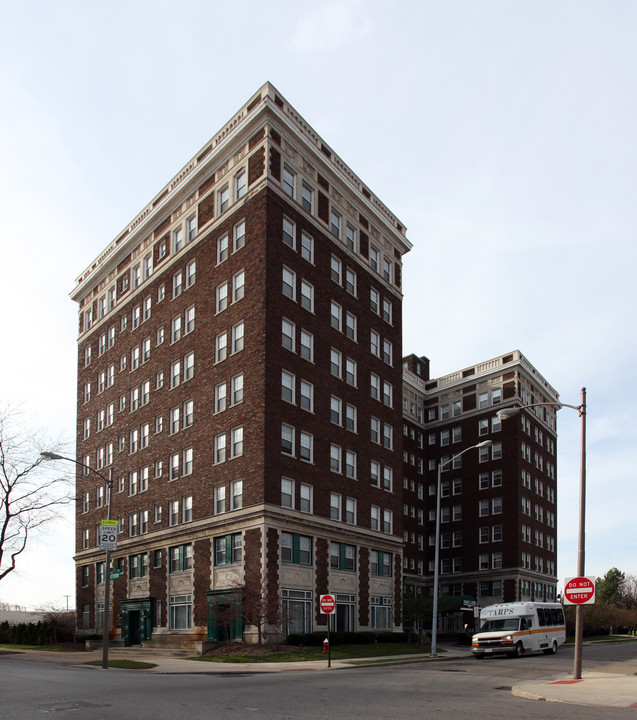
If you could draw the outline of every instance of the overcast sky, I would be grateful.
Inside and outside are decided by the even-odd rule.
[[[631,0],[422,0],[390,3],[370,0],[300,3],[293,1],[115,0],[108,3],[0,0],[4,36],[0,48],[0,167],[2,351],[0,355],[0,403],[20,403],[33,422],[74,451],[77,309],[68,296],[78,275],[263,83],[269,80],[406,226],[414,250],[404,258],[404,352],[429,356],[433,376],[442,375],[519,348],[569,404],[579,405],[582,385],[588,389],[588,450],[587,575],[602,575],[613,566],[636,575],[637,450],[635,300],[637,149],[637,4]],[[32,606],[74,604],[73,519],[62,521],[21,560],[20,570],[0,585],[0,601]],[[559,411],[558,572],[560,580],[576,574],[580,424],[576,411]]]

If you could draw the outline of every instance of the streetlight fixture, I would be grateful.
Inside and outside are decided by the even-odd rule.
[[[437,477],[436,504],[436,530],[433,598],[432,627],[432,633],[430,657],[437,657],[437,636],[438,604],[439,566],[440,542],[440,507],[441,485],[441,472],[444,467],[465,453],[473,449],[478,449],[488,447],[493,444],[491,440],[485,440],[462,451],[454,455],[450,458],[438,464]]]
[[[577,576],[582,578],[585,574],[585,515],[586,491],[586,388],[581,388],[581,404],[577,406],[564,403],[555,402],[533,403],[521,406],[515,406],[501,410],[497,414],[500,419],[506,419],[518,413],[522,410],[535,407],[553,407],[559,409],[564,407],[576,410],[581,418],[580,482],[579,507],[579,523],[578,546]],[[573,679],[580,680],[582,675],[583,620],[583,606],[579,603],[576,607],[575,647]]]
[[[108,654],[109,650],[108,637],[110,622],[110,547],[106,547],[105,570],[104,614],[102,668],[107,670],[108,666]],[[93,473],[106,483],[107,493],[107,519],[111,521],[112,509],[112,502],[113,478],[112,469],[109,469],[109,473],[107,477],[93,468],[72,458],[64,456],[51,452],[41,452],[41,457],[46,460],[62,460],[71,462],[82,468],[87,470]]]

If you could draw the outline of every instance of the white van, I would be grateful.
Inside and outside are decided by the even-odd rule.
[[[472,653],[477,659],[496,654],[506,654],[511,657],[519,657],[524,653],[542,651],[546,654],[553,654],[557,652],[557,648],[566,641],[566,631],[563,609],[560,603],[528,602],[513,602],[493,605],[483,608],[480,613],[480,630],[472,636]]]

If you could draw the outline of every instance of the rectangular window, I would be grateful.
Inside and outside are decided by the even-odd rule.
[[[245,326],[243,320],[232,327],[232,353],[234,354],[244,349],[244,338]]]
[[[331,327],[341,332],[342,330],[342,307],[337,303],[331,300],[330,311],[331,323]]]
[[[238,200],[245,196],[246,192],[247,182],[247,176],[245,170],[241,170],[235,177],[234,185],[235,189],[235,199]]]
[[[226,458],[226,447],[227,439],[225,433],[215,435],[214,442],[214,464],[225,462]]]
[[[330,444],[330,471],[341,474],[342,470],[342,450],[340,446],[334,444]]]
[[[233,232],[233,253],[245,246],[245,238],[246,228],[245,219],[235,225]]]
[[[332,209],[330,215],[330,232],[339,240],[341,236],[341,225],[342,219],[340,214],[334,209]]]
[[[232,283],[232,301],[235,302],[243,298],[245,293],[245,271],[242,269],[233,276]]]
[[[296,247],[296,227],[294,223],[286,217],[284,217],[282,225],[283,233],[282,238],[284,244],[293,249],[297,248]]]
[[[356,572],[356,546],[344,544],[345,543],[330,542],[330,567],[337,570]]]
[[[336,257],[332,254],[330,263],[331,273],[331,279],[340,286],[342,283],[342,265],[341,260]]]
[[[239,457],[243,455],[243,427],[237,427],[230,430],[231,442],[231,458]]]
[[[354,451],[346,450],[345,455],[345,471],[346,477],[353,479],[357,479],[357,455]]]
[[[312,565],[312,538],[307,536],[286,532],[281,532],[281,561],[291,563],[306,565]]]
[[[330,354],[330,370],[332,375],[340,379],[342,378],[342,354],[337,350],[331,347]]]
[[[295,198],[296,173],[290,169],[287,165],[284,165],[283,172],[282,189],[283,187],[284,192],[292,198]]]
[[[356,499],[350,498],[346,498],[345,509],[345,522],[348,524],[356,525],[356,521],[357,503]]]
[[[301,236],[301,257],[308,262],[313,263],[314,261],[314,242],[312,237],[304,231],[302,231]]]
[[[218,197],[218,214],[221,214],[227,210],[229,205],[229,190],[228,186],[226,186],[217,192]]]
[[[242,508],[243,480],[236,480],[231,483],[231,509],[234,510]]]
[[[221,514],[226,512],[226,490],[225,486],[218,486],[214,488],[214,500],[215,514]]]
[[[340,521],[341,519],[341,495],[337,493],[330,493],[330,519]]]
[[[235,405],[243,401],[243,372],[233,377],[231,381],[231,405]]]
[[[286,402],[293,404],[295,403],[295,375],[285,370],[282,370],[281,375],[281,399]]]
[[[282,423],[281,428],[281,452],[287,455],[294,456],[294,434],[295,432],[293,427]]]
[[[355,342],[357,341],[357,320],[356,316],[351,313],[347,312],[346,314],[345,333],[347,337]]]
[[[215,362],[220,362],[226,359],[227,355],[227,346],[228,338],[227,331],[216,336],[215,341]]]
[[[223,262],[228,258],[229,244],[229,239],[227,234],[217,239],[217,265]]]
[[[293,352],[295,351],[295,324],[291,321],[285,318],[282,318],[282,346],[287,349]]]
[[[330,403],[330,421],[335,424],[340,426],[342,423],[342,401],[339,397],[331,396]]]
[[[314,192],[312,188],[304,182],[302,184],[302,192],[301,203],[303,208],[307,213],[312,214],[313,212]]]
[[[216,287],[216,312],[219,313],[227,309],[228,305],[228,295],[229,289],[228,282],[225,282]]]
[[[314,310],[314,288],[312,284],[307,281],[303,279],[301,282],[301,306],[305,309],[311,312],[315,311]]]
[[[214,543],[214,563],[216,566],[238,563],[242,561],[243,554],[242,533],[234,533],[224,536],[215,538]]]
[[[281,478],[281,507],[294,508],[294,481],[287,478]]]
[[[314,389],[313,384],[305,380],[301,380],[299,388],[300,392],[300,407],[304,410],[309,412],[313,412],[313,391]]]
[[[296,300],[296,274],[291,270],[286,267],[282,267],[282,291],[284,295],[293,300]]]
[[[299,511],[307,513],[312,513],[313,507],[313,489],[311,485],[300,483],[300,500]]]

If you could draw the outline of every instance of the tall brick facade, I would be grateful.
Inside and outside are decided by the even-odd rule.
[[[429,379],[429,360],[411,355],[404,362],[404,419],[403,432],[404,488],[404,580],[406,597],[431,596],[433,585],[436,515],[437,472],[441,465],[441,501],[439,593],[445,600],[444,630],[462,630],[464,622],[472,622],[472,613],[462,615],[460,608],[475,601],[482,606],[497,602],[556,599],[557,551],[556,408],[550,404],[560,403],[557,393],[518,350],[440,378]],[[497,413],[501,408],[541,403],[545,404],[501,421]],[[453,457],[487,439],[493,443],[490,447],[469,450],[454,462]]]
[[[327,627],[317,601],[324,592],[336,595],[335,630],[399,630],[403,622],[403,596],[430,596],[432,588],[437,467],[486,437],[494,442],[487,455],[471,451],[445,470],[441,489],[440,590],[449,600],[444,629],[462,627],[461,603],[554,598],[556,579],[556,431],[554,410],[526,411],[517,420],[497,421],[498,406],[557,401],[557,393],[518,351],[434,380],[429,377],[429,360],[412,355],[402,359],[402,257],[411,248],[403,225],[270,85],[266,84],[160,192],[78,278],[72,296],[79,306],[77,460],[76,564],[78,628],[88,633],[102,630],[107,573],[97,539],[98,524],[107,516],[106,474],[113,473],[112,517],[119,521],[119,544],[111,559],[122,575],[113,581],[111,637],[129,644],[271,639]]]
[[[78,627],[88,632],[101,629],[106,571],[96,531],[108,508],[103,478],[113,472],[112,514],[119,522],[119,545],[111,557],[124,574],[113,582],[113,636],[126,644],[256,638],[260,627],[267,637],[321,627],[317,595],[328,591],[337,594],[336,628],[355,630],[400,628],[402,544],[401,442],[402,328],[401,256],[410,249],[403,226],[268,84],[173,178],[79,278],[72,296],[79,304],[77,460],[90,469],[79,470],[76,546]],[[255,593],[263,598],[256,612]]]

